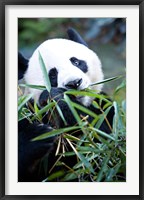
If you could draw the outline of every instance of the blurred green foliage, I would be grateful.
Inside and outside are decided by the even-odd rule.
[[[87,42],[91,42],[92,40],[96,40],[101,42],[102,43],[107,43],[112,41],[115,43],[119,44],[123,41],[125,41],[126,29],[126,20],[123,18],[19,18],[18,23],[19,47],[21,47],[29,45],[30,46],[34,44],[32,43],[38,43],[49,38],[60,37],[65,37],[65,34],[66,30],[69,26],[73,27],[82,34],[82,35]]]
[[[47,39],[58,37],[64,37],[65,35],[65,28],[70,25],[74,25],[74,21],[75,21],[72,17],[71,19],[67,18],[47,18],[49,19],[43,18],[22,19],[24,18],[20,19],[19,19],[18,23],[19,39],[19,47],[21,48],[27,46],[34,46],[32,45],[36,43],[40,43],[43,41]]]

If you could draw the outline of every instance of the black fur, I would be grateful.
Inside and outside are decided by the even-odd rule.
[[[45,155],[50,153],[54,147],[54,142],[55,144],[56,137],[52,137],[48,139],[44,140],[34,141],[30,141],[34,138],[44,133],[48,132],[52,130],[49,125],[39,124],[37,123],[31,124],[26,118],[18,123],[18,171],[18,181],[22,182],[29,181],[41,181],[45,178],[43,173],[39,174],[38,169],[40,159]]]
[[[48,74],[50,81],[52,87],[57,87],[58,83],[57,82],[58,77],[58,73],[56,68],[52,68],[49,72]]]
[[[18,80],[22,79],[24,75],[24,74],[26,71],[28,67],[28,59],[24,58],[22,54],[19,52],[18,53]]]
[[[78,43],[82,44],[87,47],[88,47],[87,43],[86,43],[76,30],[72,28],[68,28],[67,32],[70,40],[71,40]]]

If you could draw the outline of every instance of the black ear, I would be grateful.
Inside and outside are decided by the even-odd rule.
[[[19,51],[18,53],[18,80],[22,79],[24,75],[24,74],[26,71],[28,67],[28,59],[26,59]]]
[[[84,45],[87,47],[88,47],[87,43],[85,42],[76,30],[72,28],[68,28],[67,32],[70,40],[71,40]]]

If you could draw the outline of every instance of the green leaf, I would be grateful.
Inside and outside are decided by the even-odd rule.
[[[39,51],[39,60],[40,64],[44,79],[46,86],[47,91],[50,92],[51,88],[51,84],[49,78],[48,74],[47,76],[47,71],[45,65],[45,64],[41,55]]]
[[[95,174],[94,170],[92,166],[89,162],[82,154],[78,152],[74,146],[72,144],[68,138],[67,140],[68,142],[77,156],[82,162],[87,169],[92,173]]]
[[[20,87],[27,87],[35,89],[44,90],[47,88],[45,86],[37,85],[23,84],[19,84]]]
[[[36,113],[35,114],[32,118],[32,121],[37,118],[40,118],[41,117],[43,113],[45,113],[49,110],[54,106],[55,106],[55,102],[50,102],[50,103]]]
[[[89,127],[90,130],[94,130],[95,131],[102,136],[108,138],[106,139],[110,139],[114,141],[115,141],[115,138],[114,138],[110,135],[98,129],[93,127]]]
[[[18,121],[20,121],[26,118],[30,120],[31,122],[30,117],[32,114],[30,110],[26,108],[22,107],[24,108],[20,109],[20,111],[18,113]]]
[[[82,125],[82,123],[81,119],[78,114],[74,108],[72,103],[73,103],[70,99],[66,94],[64,94],[64,98],[69,107],[73,114],[75,118],[79,125]]]
[[[49,176],[44,180],[41,182],[51,181],[64,175],[66,173],[63,171],[58,171],[56,172],[55,172]]]
[[[122,89],[126,87],[126,80],[125,80],[116,88],[114,93],[116,94],[118,92]]]
[[[117,76],[103,80],[103,81],[93,83],[88,86],[92,86],[105,83],[111,81],[124,77],[121,75],[121,76]]]
[[[51,131],[43,134],[37,137],[36,137],[33,139],[31,140],[34,141],[46,139],[50,137],[51,137],[62,134],[63,133],[75,130],[81,129],[81,126],[75,126],[71,127],[63,128]]]
[[[110,107],[108,107],[103,114],[99,115],[99,119],[96,124],[96,128],[99,129],[102,124],[107,116],[112,106]]]
[[[113,181],[113,177],[117,174],[121,166],[121,162],[120,161],[117,165],[112,168],[109,169],[106,175],[105,182],[112,182]]]
[[[40,111],[38,107],[36,102],[34,100],[34,111],[36,114]]]
[[[89,109],[79,104],[72,102],[72,106],[76,108],[89,115],[97,119],[98,119],[98,116],[93,112]]]
[[[87,146],[82,146],[77,148],[78,152],[80,151],[90,153],[95,152],[93,153],[98,154],[104,152],[104,150],[102,150],[94,148]]]
[[[101,169],[98,174],[96,181],[99,182],[102,180],[104,176],[104,172],[107,171],[107,163],[108,163],[110,158],[110,154],[106,156],[103,161]]]
[[[75,172],[71,172],[67,174],[63,179],[63,181],[70,181],[75,179],[79,177],[78,176]]]
[[[98,156],[99,158],[99,154],[91,154],[87,155],[89,154],[85,155],[88,157],[86,157],[87,161],[88,161],[92,163],[92,160],[97,158]],[[79,162],[72,168],[77,169],[83,167],[83,162],[81,161]],[[85,153],[84,151],[83,154]]]
[[[67,90],[69,91],[65,91],[64,94],[67,94],[65,95],[69,94],[77,96],[89,96],[95,98],[100,98],[101,95],[96,93],[96,91],[92,91],[90,90],[88,91],[84,90],[78,91],[80,90]]]
[[[124,135],[125,135],[125,120],[126,116],[124,114],[124,118],[123,120],[122,116],[123,118],[122,113],[120,106],[121,105],[117,105],[119,104],[115,101],[113,104],[115,111],[115,113],[113,123],[113,130],[116,141],[117,140],[119,136],[119,134]]]
[[[66,127],[67,123],[67,122],[61,110],[61,109],[58,104],[55,100],[53,100],[55,103],[56,108],[59,114],[65,125]]]
[[[126,112],[126,100],[123,100],[122,103],[122,108],[125,114]]]
[[[66,135],[65,133],[64,138],[67,138],[73,141],[80,141],[80,139],[74,136],[67,134]]]
[[[23,106],[32,98],[33,94],[30,94],[26,96],[20,96],[18,100],[18,111],[20,111]]]

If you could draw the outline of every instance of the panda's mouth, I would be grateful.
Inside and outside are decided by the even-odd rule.
[[[66,89],[78,89],[82,83],[83,82],[82,78],[77,78],[79,79],[76,79],[72,81],[70,81],[66,84],[65,85]]]

